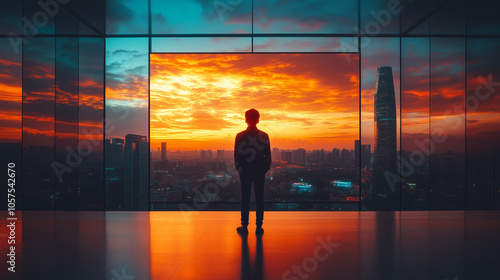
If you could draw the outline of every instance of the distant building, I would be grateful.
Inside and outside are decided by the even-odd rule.
[[[289,151],[282,150],[280,153],[281,162],[282,161],[284,161],[288,163],[292,163],[292,153],[293,152]]]
[[[271,158],[272,156],[272,161],[276,162],[281,160],[280,153],[280,149],[278,148],[274,148],[273,147],[272,152]]]
[[[292,163],[294,164],[301,165],[305,165],[306,163],[306,150],[301,148],[297,149],[292,151]]]
[[[351,151],[346,149],[342,149],[340,152],[340,166],[345,167],[351,167],[354,159]]]
[[[340,165],[340,150],[338,148],[334,148],[333,150],[332,148],[332,160],[335,167],[339,167]]]
[[[312,153],[312,163],[315,164],[320,164],[325,163],[326,159],[326,154],[324,150],[325,149],[320,149],[322,150],[313,150]]]
[[[218,161],[222,161],[224,158],[224,150],[217,150],[217,159]]]
[[[163,161],[167,160],[167,143],[165,142],[161,142],[161,160]]]

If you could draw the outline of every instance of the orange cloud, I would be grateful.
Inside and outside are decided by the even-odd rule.
[[[261,122],[259,127],[270,134],[274,147],[286,148],[329,149],[336,147],[352,148],[359,131],[359,90],[358,63],[347,63],[343,55],[291,54],[233,54],[229,55],[215,54],[153,54],[151,58],[151,80],[150,101],[151,139],[153,148],[161,141],[167,141],[170,149],[232,149],[235,134],[245,128],[244,111],[250,108],[257,108],[261,113]]]

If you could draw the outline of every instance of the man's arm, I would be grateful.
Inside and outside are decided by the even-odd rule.
[[[265,144],[265,153],[266,165],[269,170],[272,162],[271,156],[270,141],[269,137],[266,133],[266,140],[267,140]]]
[[[239,134],[238,134],[235,139],[234,154],[234,162],[236,170],[240,173],[242,172],[243,168],[241,164],[241,156],[239,152],[238,151],[238,146],[239,146],[241,141],[240,138],[241,138]]]

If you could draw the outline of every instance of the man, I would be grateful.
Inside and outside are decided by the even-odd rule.
[[[247,228],[249,221],[249,205],[252,183],[254,186],[254,190],[256,202],[256,226],[257,224],[256,234],[263,234],[262,226],[264,210],[264,185],[266,172],[270,169],[271,163],[271,154],[269,137],[266,133],[260,130],[256,126],[259,122],[260,115],[258,111],[253,108],[245,112],[245,118],[248,126],[247,129],[237,134],[235,141],[234,158],[236,168],[240,176],[242,197],[241,201],[241,227],[236,228],[239,233],[249,233]]]

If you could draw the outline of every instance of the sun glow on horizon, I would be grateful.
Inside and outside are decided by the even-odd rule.
[[[169,149],[189,150],[202,149],[233,149],[235,135],[246,128],[244,112],[253,107],[261,112],[261,121],[258,127],[270,135],[272,147],[287,149],[303,148],[308,149],[352,148],[359,132],[359,89],[358,64],[352,61],[348,63],[344,55],[304,54],[151,54],[150,120],[151,148],[157,148],[163,141],[167,142]],[[358,55],[352,55],[351,60],[358,60]]]

